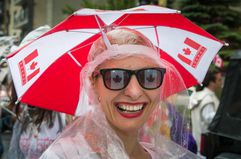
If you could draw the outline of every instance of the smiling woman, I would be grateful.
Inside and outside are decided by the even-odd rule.
[[[135,159],[142,159],[179,158],[186,156],[193,158],[197,158],[194,154],[190,153],[185,149],[164,136],[160,135],[160,129],[162,121],[163,107],[165,107],[167,102],[174,104],[172,100],[168,99],[174,90],[184,90],[185,87],[181,77],[172,65],[160,58],[159,53],[149,40],[140,33],[131,29],[121,28],[117,28],[109,32],[93,43],[92,47],[89,54],[89,61],[82,70],[81,75],[81,79],[82,89],[80,95],[81,100],[79,104],[89,109],[81,115],[52,145],[42,156],[42,159],[49,158],[53,159],[64,158],[91,158],[126,159],[130,158]],[[184,147],[188,139],[183,137],[182,142]],[[178,133],[184,133],[181,131],[172,131],[174,136]],[[179,84],[174,86],[172,83]],[[182,134],[178,136],[186,136]]]

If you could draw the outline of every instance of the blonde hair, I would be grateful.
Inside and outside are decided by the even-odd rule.
[[[115,44],[122,45],[126,44],[139,45],[147,46],[148,47],[153,48],[153,46],[149,39],[147,39],[144,35],[137,31],[133,29],[125,28],[119,28],[109,32],[106,34],[110,43],[110,44],[114,45]],[[101,37],[98,39],[93,43],[89,53],[88,61],[93,61],[97,55],[101,54],[104,50],[108,50],[107,49],[105,42],[104,42],[102,37]]]

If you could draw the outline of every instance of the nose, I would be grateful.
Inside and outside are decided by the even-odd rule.
[[[143,95],[143,90],[141,86],[139,84],[135,76],[132,76],[129,83],[125,89],[124,90],[124,95],[125,95],[129,97],[133,100],[137,100],[139,98]]]

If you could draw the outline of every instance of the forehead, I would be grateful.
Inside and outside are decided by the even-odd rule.
[[[152,67],[158,67],[158,63],[157,65],[154,60],[150,58],[143,56],[129,56],[125,57],[121,57],[113,59],[107,60],[100,65],[99,67],[100,69],[107,68],[117,68],[132,69],[136,69]]]

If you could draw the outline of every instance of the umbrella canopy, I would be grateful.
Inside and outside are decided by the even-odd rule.
[[[125,27],[137,30],[146,36],[160,51],[160,57],[172,63],[181,74],[187,87],[192,86],[202,81],[212,60],[215,55],[223,45],[223,43],[181,15],[178,11],[157,6],[141,6],[125,10],[117,11],[107,11],[91,9],[82,9],[76,12],[65,20],[37,39],[29,43],[21,48],[13,54],[8,57],[8,61],[11,71],[19,100],[25,103],[71,114],[75,114],[78,105],[80,90],[80,72],[87,61],[87,58],[91,44],[105,32],[116,27]]]

